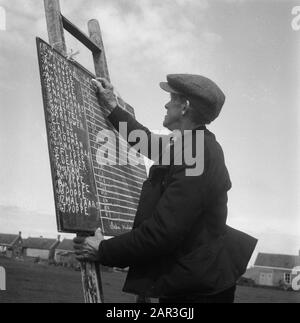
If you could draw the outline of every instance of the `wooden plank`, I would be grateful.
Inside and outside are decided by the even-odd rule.
[[[85,303],[92,304],[99,304],[104,303],[104,296],[100,268],[100,263],[85,262],[81,262],[81,272],[83,288],[83,292],[85,301]],[[85,235],[81,234],[77,236],[83,236],[87,237],[89,234]]]
[[[67,49],[65,41],[63,24],[59,0],[44,0],[45,11],[50,45],[64,55],[68,54],[67,53]],[[83,289],[85,301],[87,303],[104,303],[104,297],[102,287],[99,265],[94,263],[85,262],[81,264],[81,270]]]
[[[111,80],[110,79],[106,57],[104,47],[101,30],[99,22],[97,20],[93,19],[88,22],[88,28],[90,36],[91,39],[101,48],[101,52],[99,53],[93,53],[93,57],[94,61],[96,75],[99,77],[104,77],[109,81]],[[141,296],[137,296],[136,299],[136,303],[151,303],[151,300],[149,298]],[[124,102],[124,108],[130,113],[134,113],[133,109],[128,105]],[[101,287],[101,282],[100,285]]]
[[[70,21],[65,17],[62,14],[62,21],[64,29],[66,30],[73,36],[89,49],[94,53],[98,53],[99,54],[101,53],[101,49],[97,46],[97,44],[93,42],[90,38],[79,29]]]
[[[99,77],[103,77],[110,81],[110,77],[108,69],[108,67],[103,41],[102,34],[99,22],[95,19],[93,19],[88,22],[88,28],[90,37],[93,42],[97,44],[97,45],[101,50],[101,52],[96,53],[98,52],[93,53],[93,56],[96,76]],[[123,103],[123,107],[124,109],[135,117],[135,113],[132,107],[122,100],[118,101]]]
[[[94,65],[95,69],[95,73],[97,77],[104,77],[110,81],[109,73],[105,53],[102,37],[99,21],[95,20],[90,20],[88,23],[88,27],[90,38],[100,49],[98,52],[94,51],[93,54]],[[93,272],[90,273],[90,277],[96,273],[97,279],[94,286],[98,286],[98,293],[100,297],[98,300],[98,303],[104,303],[104,297],[102,288],[101,273],[99,264],[88,264],[88,266],[95,266]],[[90,296],[92,290],[86,290],[86,297]]]
[[[66,55],[67,51],[62,20],[60,12],[60,5],[59,0],[44,0],[44,2],[46,17],[47,25],[49,40],[50,45],[61,53],[65,55]]]
[[[108,80],[110,81],[110,79],[107,62],[103,43],[102,36],[102,35],[99,22],[97,20],[93,19],[88,22],[88,26],[89,34],[91,39],[101,50],[101,52],[94,52],[93,55],[95,70],[96,76],[99,77],[104,77]]]

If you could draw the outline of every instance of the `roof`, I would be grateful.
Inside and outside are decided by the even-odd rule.
[[[253,278],[258,272],[259,274],[260,269],[256,267],[250,267],[252,268],[248,268],[246,272],[243,275],[244,278]]]
[[[19,235],[7,234],[0,234],[0,245],[4,245],[8,246],[13,244],[16,240],[17,239],[19,238]]]
[[[55,239],[37,238],[29,238],[25,240],[24,241],[24,248],[34,249],[43,250],[51,250],[53,247],[58,241]]]
[[[299,263],[300,262],[300,258],[299,256],[285,255],[275,254],[271,254],[259,253],[256,260],[255,265],[255,266],[266,267],[279,268],[292,269],[296,267]]]
[[[59,250],[67,251],[71,251],[74,252],[74,245],[73,240],[64,239],[57,247],[56,249]]]

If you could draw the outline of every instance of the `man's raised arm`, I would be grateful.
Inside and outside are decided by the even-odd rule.
[[[122,129],[121,134],[125,136],[126,134],[126,139],[131,146],[135,146],[139,142],[136,140],[134,141],[128,140],[130,136],[129,135],[134,131],[143,131],[147,135],[148,141],[147,153],[146,157],[155,160],[159,157],[155,153],[151,151],[151,143],[155,143],[159,144],[159,147],[163,150],[162,144],[169,141],[162,139],[167,136],[161,135],[157,135],[152,132],[146,127],[139,123],[139,122],[120,106],[119,102],[121,101],[125,105],[131,106],[115,95],[113,85],[109,83],[106,79],[102,78],[98,78],[92,81],[95,87],[100,106],[104,108],[104,114],[112,124],[117,131],[120,132],[120,123],[126,123],[126,128]],[[126,133],[123,132],[126,130]]]

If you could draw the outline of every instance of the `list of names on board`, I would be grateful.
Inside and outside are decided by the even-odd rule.
[[[78,64],[65,58],[40,39],[37,42],[47,130],[58,225],[59,230],[63,232],[91,232],[100,227],[106,235],[115,236],[131,230],[135,215],[142,186],[146,176],[145,167],[141,164],[134,166],[132,162],[125,165],[118,165],[118,155],[115,165],[102,165],[99,161],[99,150],[103,143],[99,138],[99,134],[104,130],[113,130],[117,140],[112,149],[122,146],[129,154],[128,158],[132,160],[137,158],[136,154],[129,152],[128,146],[112,127],[102,113],[91,82],[94,76]]]

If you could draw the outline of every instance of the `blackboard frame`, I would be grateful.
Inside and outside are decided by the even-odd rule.
[[[72,229],[65,228],[63,224],[63,220],[58,207],[58,201],[56,189],[57,182],[56,181],[56,171],[54,167],[54,159],[49,138],[49,131],[50,133],[49,124],[47,118],[48,118],[47,111],[47,95],[45,87],[43,87],[42,82],[42,72],[43,72],[40,52],[39,49],[40,44],[44,44],[47,46],[51,47],[47,42],[36,36],[37,51],[38,55],[39,68],[41,79],[41,85],[43,101],[44,108],[45,122],[47,134],[47,139],[48,151],[50,159],[50,163],[52,184],[53,191],[55,204],[56,217],[57,225],[58,232],[63,233],[72,233],[76,234],[79,233],[89,235],[93,235],[95,231],[94,229],[89,230],[87,229],[76,228]],[[89,74],[93,79],[96,76],[88,70],[83,66],[75,61],[71,62],[78,68]],[[59,51],[52,47],[52,50],[63,59],[67,58]],[[96,189],[95,180],[93,175],[93,184]],[[99,217],[101,220],[101,211],[99,210]],[[90,166],[92,170],[92,166],[90,162]],[[89,145],[89,140],[87,141],[88,145]],[[99,203],[99,201],[96,202]]]
[[[112,205],[113,210],[109,210],[103,201],[110,198],[105,196],[99,195],[99,175],[97,171],[94,167],[95,165],[93,157],[89,164],[90,174],[89,178],[91,178],[95,202],[98,207],[98,216],[97,225],[95,225],[90,228],[84,226],[68,228],[64,223],[58,205],[59,204],[56,187],[57,185],[55,164],[49,136],[50,131],[48,121],[48,94],[46,88],[42,84],[42,89],[47,135],[48,149],[49,153],[53,188],[55,202],[56,216],[59,232],[72,233],[93,234],[99,226],[107,236],[116,236],[131,230],[134,218],[132,218],[133,209],[138,206],[127,205],[130,203],[134,204],[130,199],[132,197],[127,197],[120,203],[114,202],[119,205]],[[55,49],[38,37],[36,40],[37,44],[41,81],[43,84],[43,69],[41,60],[42,60],[39,48],[43,44],[48,47],[57,55],[75,68],[79,70],[79,73],[85,73],[90,79],[95,78],[95,75],[77,62],[72,60],[67,61],[67,58],[59,51]],[[146,171],[144,165],[143,169],[139,169],[138,179],[137,179],[140,189],[142,188],[141,181],[146,179]],[[128,173],[124,175],[122,180],[126,180],[128,186],[132,185],[133,177],[138,174],[134,173],[132,174]],[[90,154],[92,153],[91,144],[90,131],[86,130],[87,138],[87,148]],[[85,122],[88,122],[87,111],[84,107],[84,118]],[[127,105],[128,112],[134,116],[134,112],[132,108]],[[134,194],[135,204],[138,192],[130,192],[129,195]],[[114,216],[120,216],[119,220],[113,217],[107,216],[107,214]],[[108,127],[113,128],[109,121],[106,120]],[[124,215],[118,215],[121,211],[125,212]],[[113,177],[116,176],[122,177],[120,175],[111,174]],[[110,223],[110,228],[108,227],[108,223]],[[140,172],[144,173],[142,176]]]

